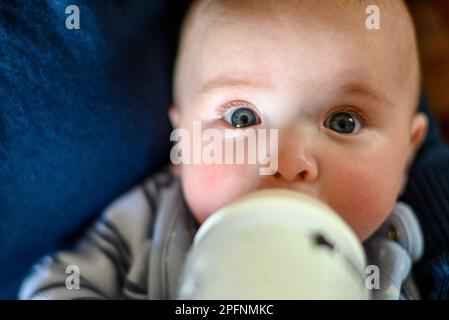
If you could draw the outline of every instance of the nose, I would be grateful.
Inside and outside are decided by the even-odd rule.
[[[315,180],[318,175],[318,166],[314,152],[314,148],[312,139],[308,138],[304,135],[301,137],[299,132],[294,137],[290,136],[285,136],[281,137],[279,148],[278,169],[274,176],[277,179],[284,179],[289,182],[310,182]]]
[[[278,170],[273,177],[280,179],[284,179],[289,182],[301,181],[302,182],[310,182],[315,180],[317,176],[318,172],[317,166],[312,160],[308,159],[302,155],[300,155],[291,159],[279,160]]]

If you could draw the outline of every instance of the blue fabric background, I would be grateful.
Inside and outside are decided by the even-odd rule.
[[[15,299],[20,281],[32,263],[44,254],[70,245],[80,230],[94,218],[114,198],[166,163],[168,159],[170,126],[166,113],[170,102],[171,72],[175,41],[173,32],[180,19],[177,14],[183,11],[183,1],[98,0],[94,1],[73,0],[35,1],[2,1],[0,3],[0,279],[0,299]],[[66,17],[65,8],[71,4],[79,5],[81,13],[81,30],[68,30],[65,26]]]

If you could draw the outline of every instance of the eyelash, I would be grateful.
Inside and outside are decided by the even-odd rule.
[[[362,128],[366,127],[368,124],[368,120],[365,114],[361,111],[356,108],[348,106],[343,106],[333,111],[327,115],[324,119],[323,123],[330,117],[336,114],[341,113],[347,113],[357,117],[361,124]]]
[[[228,112],[233,109],[235,109],[239,107],[246,107],[253,110],[255,113],[259,114],[252,106],[252,105],[246,102],[242,101],[235,101],[219,106],[217,112],[217,118],[221,118]]]
[[[361,111],[356,108],[349,106],[344,106],[334,110],[325,117],[323,122],[330,117],[335,114],[345,112],[343,113],[348,113],[357,117],[361,123],[363,129],[368,125],[368,120],[365,114]],[[217,119],[221,119],[229,111],[238,107],[246,107],[252,109],[259,116],[259,112],[249,103],[244,101],[232,101],[234,102],[227,103],[219,106],[216,115]]]
[[[237,107],[247,107],[251,105],[247,102],[241,101],[233,101],[219,106],[217,112],[220,115],[222,115],[231,110]]]

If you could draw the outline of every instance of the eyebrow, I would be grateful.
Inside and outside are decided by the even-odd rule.
[[[239,88],[243,87],[247,88],[264,89],[275,89],[273,84],[259,79],[262,77],[246,76],[248,75],[239,77],[237,76],[221,75],[207,82],[200,90],[200,94],[206,94],[212,91],[227,88]],[[352,94],[367,97],[374,102],[387,105],[392,105],[392,103],[388,97],[369,85],[357,82],[353,83],[352,82],[344,84],[341,88],[345,94]]]
[[[350,83],[342,86],[343,92],[350,95],[350,94],[362,96],[367,97],[373,101],[382,104],[388,105],[392,105],[392,103],[388,97],[374,88],[366,84],[354,83]]]
[[[219,76],[207,82],[200,90],[200,94],[205,94],[215,90],[226,88],[238,88],[242,87],[260,89],[273,89],[274,87],[273,85],[264,81],[260,79],[262,77],[241,77],[222,75],[224,76]]]

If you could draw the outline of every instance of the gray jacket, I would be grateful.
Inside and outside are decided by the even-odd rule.
[[[144,184],[134,188],[111,204],[72,250],[59,252],[45,257],[33,267],[28,277],[24,280],[19,295],[19,299],[176,299],[178,284],[184,260],[199,226],[185,203],[179,181],[166,170],[147,180]],[[420,257],[422,250],[422,238],[418,223],[409,207],[404,204],[398,204],[389,219],[365,244],[369,264],[379,265],[381,275],[380,288],[372,292],[373,299],[415,299],[420,298],[410,276],[412,263]],[[75,280],[78,275],[79,283]]]

